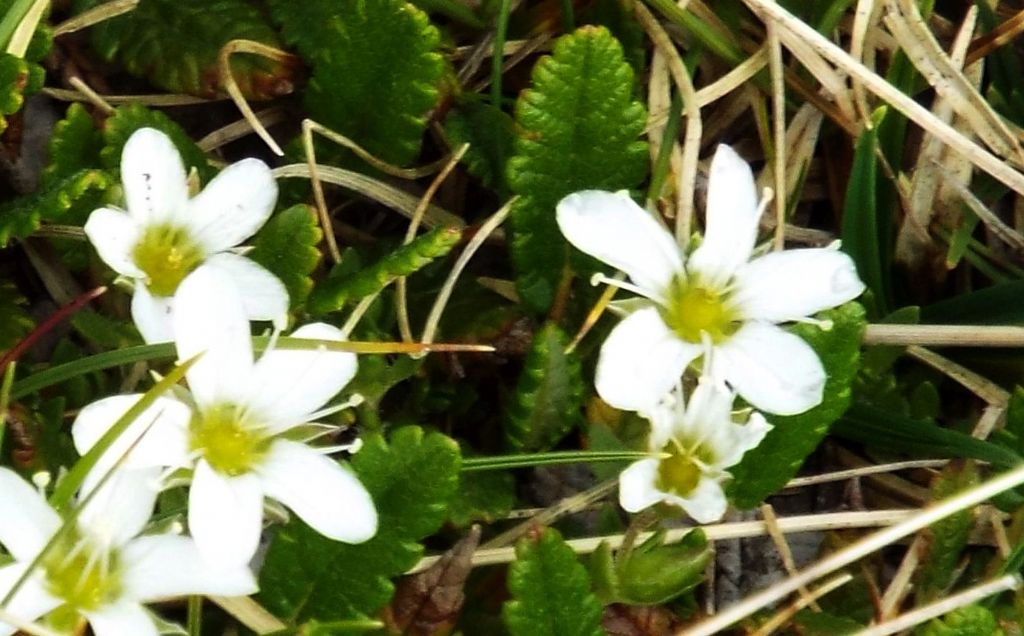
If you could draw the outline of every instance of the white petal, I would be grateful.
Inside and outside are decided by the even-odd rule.
[[[648,440],[648,447],[653,452],[660,452],[673,436],[679,411],[676,401],[678,395],[678,391],[673,391],[653,408],[640,414],[649,421],[650,429]]]
[[[265,353],[256,364],[245,403],[249,410],[275,429],[281,429],[307,422],[306,418],[339,392],[354,377],[357,367],[356,354],[322,349],[290,349],[276,348]],[[313,323],[301,327],[290,335],[295,338],[343,342],[344,337],[338,328],[322,323]]]
[[[92,471],[101,475],[108,470],[131,448],[130,455],[120,464],[124,468],[137,468],[171,466],[185,466],[189,465],[188,452],[187,428],[191,418],[191,410],[183,403],[173,398],[159,397],[153,404],[143,411],[111,445]],[[143,395],[135,394],[108,397],[89,404],[80,411],[71,427],[72,438],[79,453],[85,455],[99,440]]]
[[[172,535],[141,536],[124,547],[121,552],[124,568],[122,580],[126,595],[136,600],[147,602],[194,594],[230,596],[248,595],[257,591],[258,587],[251,571],[245,564],[218,567],[204,559],[193,539]]]
[[[602,399],[616,408],[645,412],[654,407],[679,381],[685,367],[701,353],[701,346],[682,341],[667,327],[656,309],[652,307],[635,311],[615,327],[603,345],[597,365],[595,384]]]
[[[123,545],[142,531],[152,515],[157,499],[160,468],[117,469],[89,499],[79,514],[79,524],[92,536],[101,540],[99,544],[117,546]]]
[[[659,464],[658,460],[653,458],[640,460],[630,465],[620,474],[619,485],[619,501],[622,508],[629,512],[638,512],[665,499],[665,494],[658,490],[655,486]]]
[[[732,425],[731,413],[734,401],[734,393],[727,388],[721,381],[707,376],[702,376],[692,394],[686,406],[684,416],[677,421],[679,436],[688,439],[700,439],[702,435],[691,434],[698,429],[709,429]]]
[[[260,160],[250,158],[230,165],[214,178],[189,204],[189,212],[185,220],[195,238],[208,253],[219,252],[237,245],[254,234],[269,219],[277,198],[277,185],[268,166]]]
[[[134,290],[131,306],[132,319],[147,345],[173,341],[172,325],[174,310],[174,301],[172,297],[161,297],[152,295],[146,286],[142,281],[137,281]]]
[[[664,299],[669,285],[674,277],[683,271],[683,261],[681,251],[672,235],[649,213],[634,202],[625,192],[581,191],[567,196],[558,203],[556,210],[558,224],[565,238],[580,250],[628,274],[636,285],[653,294],[654,299]]]
[[[728,146],[719,145],[711,163],[709,176],[705,230],[702,242],[692,255],[687,267],[705,283],[713,287],[718,287],[727,282],[740,266],[749,260],[756,240],[759,221],[756,185],[749,165]]]
[[[849,256],[837,250],[819,248],[791,250],[770,253],[754,260],[739,269],[734,282],[736,292],[731,301],[741,311],[744,318],[778,322],[790,321],[813,315],[819,311],[840,305],[857,297],[864,291],[865,286],[858,276],[855,264]]]
[[[289,304],[289,296],[284,284],[268,270],[250,259],[228,252],[213,255],[207,259],[205,265],[220,270],[229,276],[240,292],[246,314],[250,320],[262,320],[273,321],[277,329],[284,329],[287,325],[287,315]]]
[[[826,374],[816,354],[806,342],[774,325],[764,323],[748,322],[728,340],[715,348],[716,370],[748,402],[761,411],[783,415],[791,415],[801,413],[821,403]]]
[[[126,199],[128,213],[142,224],[164,221],[184,211],[188,195],[186,173],[178,150],[166,134],[151,128],[141,128],[131,135],[123,149],[121,161],[121,176]]]
[[[140,604],[125,600],[120,600],[116,602],[91,611],[83,612],[89,621],[90,625],[95,636],[124,636],[130,634],[134,636],[159,636],[159,632],[151,617]]]
[[[719,454],[715,466],[720,469],[726,469],[739,463],[745,453],[758,446],[773,427],[769,424],[761,414],[754,412],[746,424],[729,423],[727,427],[719,427],[725,433],[723,441],[718,447]]]
[[[191,391],[201,408],[223,401],[237,403],[245,393],[253,363],[250,325],[244,311],[241,295],[229,277],[218,269],[201,266],[188,276],[180,285],[175,298],[174,333],[179,359],[186,360],[198,354],[203,354],[192,366],[186,374]]]
[[[696,487],[685,498],[674,498],[692,518],[697,522],[703,524],[716,522],[723,516],[727,508],[727,501],[721,485],[718,481],[707,476],[702,476]]]
[[[108,208],[98,208],[91,213],[83,229],[102,260],[119,274],[135,278],[144,278],[145,274],[136,265],[133,258],[133,251],[140,237],[140,230],[138,222],[125,212]]]
[[[349,543],[360,543],[373,537],[377,529],[377,515],[372,498],[356,476],[337,462],[301,444],[279,438],[273,444],[263,465],[256,469],[262,479],[266,495],[283,503],[317,532],[332,539]]]
[[[214,471],[204,459],[197,463],[190,490],[188,518],[190,532],[204,558],[217,567],[229,567],[247,564],[257,549],[262,528],[263,506],[263,493],[259,477],[251,473],[233,477],[228,477]]]
[[[40,573],[36,572],[25,580],[15,596],[4,608],[9,614],[26,622],[31,622],[48,613],[60,605],[61,601],[48,593],[45,588]],[[0,568],[0,596],[5,596],[23,575],[30,563],[16,563]],[[5,636],[14,632],[14,628],[0,621],[0,634]]]
[[[32,561],[61,525],[60,517],[28,483],[8,468],[0,468],[0,541],[10,554],[19,560]]]

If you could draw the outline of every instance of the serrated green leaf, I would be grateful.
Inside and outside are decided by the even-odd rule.
[[[13,238],[24,238],[39,228],[42,221],[60,221],[77,202],[92,193],[104,191],[113,184],[113,180],[106,172],[99,170],[83,170],[35,194],[17,199],[0,206],[0,247],[4,247]]]
[[[0,53],[0,132],[7,128],[6,116],[19,112],[24,102],[24,96],[30,80],[29,65],[26,61],[16,56],[6,53]]]
[[[449,114],[445,123],[445,129],[454,147],[467,143],[470,145],[463,159],[470,173],[477,177],[487,186],[496,190],[501,197],[509,192],[506,177],[506,162],[513,152],[515,135],[513,119],[505,113],[492,105],[477,101],[467,101],[455,107]]]
[[[579,423],[583,403],[584,387],[580,360],[575,353],[564,353],[570,339],[555,323],[549,323],[536,333],[530,349],[526,356],[515,394],[509,407],[505,434],[509,448],[517,452],[549,450]]]
[[[365,544],[351,545],[325,539],[296,519],[279,530],[272,543],[260,576],[260,602],[283,620],[296,623],[312,618],[323,621],[363,617],[374,614],[389,601],[395,589],[390,580],[412,567],[422,555],[423,549],[419,542],[439,528],[446,518],[448,504],[458,483],[460,455],[456,442],[440,433],[425,433],[421,428],[409,426],[396,430],[387,442],[378,433],[365,436],[363,448],[351,459],[352,468],[373,497],[379,516],[379,533]]]
[[[509,568],[508,587],[513,599],[505,603],[502,613],[505,624],[512,636],[596,636],[605,634],[600,625],[602,607],[595,595],[591,592],[588,574],[571,549],[556,530],[546,527],[537,538],[524,538],[515,546],[516,559]]]
[[[927,531],[928,540],[926,551],[920,558],[921,566],[916,575],[917,583],[915,590],[918,605],[923,605],[944,595],[949,587],[962,551],[967,545],[974,522],[973,510],[967,509],[949,516],[931,526]],[[939,501],[977,484],[979,480],[974,462],[955,462],[945,466],[931,486],[931,501]]]
[[[820,358],[827,374],[822,403],[801,414],[790,416],[772,416],[767,418],[774,427],[760,445],[745,454],[739,465],[729,469],[734,478],[728,489],[730,499],[740,508],[749,508],[757,505],[766,497],[780,489],[796,474],[806,457],[814,450],[836,420],[844,414],[851,402],[851,386],[857,372],[860,358],[860,344],[865,326],[865,309],[857,303],[848,303],[840,307],[821,313],[820,318],[832,321],[832,328],[826,331],[809,324],[797,324],[792,330],[807,341]]]
[[[314,289],[309,301],[310,312],[321,314],[339,310],[347,301],[356,300],[377,293],[397,278],[411,275],[434,260],[444,256],[454,248],[461,238],[461,232],[455,228],[437,228],[398,248],[377,262],[352,274],[343,262],[334,267],[323,282]]]
[[[119,62],[130,74],[147,79],[154,86],[173,92],[213,98],[222,92],[219,78],[218,55],[224,44],[236,39],[252,40],[280,49],[280,40],[262,12],[252,3],[244,0],[143,0],[133,11],[100,23],[91,29],[92,45],[105,60]],[[244,94],[251,99],[266,99],[292,93],[296,68],[284,62],[271,60],[266,57],[246,54],[231,56],[232,74]],[[87,0],[78,4],[82,10],[100,4],[103,0]]]
[[[954,610],[940,619],[935,619],[926,625],[916,630],[917,636],[1003,636],[1004,632],[1000,627],[996,618],[991,611],[980,605],[971,605]]]
[[[703,580],[706,567],[714,553],[703,531],[697,529],[688,533],[679,541],[670,545],[664,545],[665,531],[658,531],[640,545],[635,547],[625,558],[617,557],[615,570],[617,579],[615,587],[619,596],[614,601],[636,605],[649,605],[665,603],[696,587]]]
[[[304,303],[313,285],[310,275],[319,263],[321,255],[316,246],[322,238],[322,233],[317,222],[314,210],[308,206],[299,204],[273,215],[252,241],[253,249],[246,256],[265,267],[282,281],[287,289],[292,308]]]
[[[514,114],[519,131],[515,155],[508,161],[508,181],[513,191],[521,196],[511,210],[513,236],[512,253],[518,272],[517,283],[522,300],[536,311],[547,311],[567,261],[568,245],[557,228],[554,205],[564,196],[582,189],[618,190],[639,185],[647,171],[647,145],[638,138],[646,123],[645,107],[633,97],[633,73],[617,40],[603,27],[585,26],[557,41],[552,56],[539,60],[532,73],[533,87],[520,94]]]
[[[120,167],[121,156],[124,145],[135,131],[144,127],[154,128],[168,135],[180,153],[187,171],[194,167],[205,182],[214,176],[215,170],[208,162],[204,154],[179,125],[162,112],[149,109],[135,102],[118,107],[113,115],[106,120],[103,132],[104,146],[100,153],[100,157],[104,166],[111,170],[116,170]]]
[[[100,165],[100,152],[104,144],[102,133],[96,126],[92,117],[81,103],[71,103],[63,120],[58,121],[53,130],[48,146],[49,163],[42,173],[42,186],[46,187],[83,169],[95,168]]]
[[[29,313],[27,308],[28,302],[11,281],[0,280],[0,333],[0,352],[9,349],[23,339],[34,327],[34,321]]]
[[[281,23],[283,36],[313,68],[304,99],[310,117],[353,140],[384,161],[401,165],[411,162],[418,156],[428,113],[439,101],[439,88],[447,69],[447,61],[439,54],[440,35],[423,11],[402,0],[309,0],[302,2],[287,0],[270,0],[268,4],[275,19]]]

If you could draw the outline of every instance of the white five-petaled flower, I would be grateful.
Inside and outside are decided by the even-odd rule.
[[[637,461],[620,474],[620,506],[630,512],[637,512],[657,503],[663,502],[681,507],[698,523],[711,523],[721,518],[728,506],[722,484],[731,477],[726,469],[738,463],[744,454],[761,442],[771,427],[759,413],[753,412],[745,424],[736,423],[732,417],[734,394],[718,381],[705,376],[699,382],[685,407],[680,390],[675,390],[644,415],[650,422],[649,449],[653,457]]]
[[[674,386],[687,366],[707,350],[713,351],[716,369],[750,404],[767,413],[798,414],[820,403],[826,375],[818,357],[804,341],[776,324],[803,320],[817,312],[854,299],[865,289],[850,258],[837,250],[824,248],[777,251],[752,259],[761,211],[751,169],[731,148],[720,145],[711,163],[707,202],[706,229],[701,244],[687,256],[664,227],[623,192],[583,191],[566,196],[557,206],[557,221],[562,232],[573,246],[629,274],[632,285],[619,283],[649,300],[619,323],[602,346],[596,372],[596,388],[603,399],[619,409],[646,411]]]
[[[182,160],[172,141],[160,131],[146,127],[136,131],[125,144],[121,160],[121,176],[127,211],[104,207],[93,211],[83,229],[102,259],[118,273],[135,281],[132,309],[133,318],[144,339],[149,343],[172,341],[171,324],[175,293],[183,279],[202,264],[227,272],[241,291],[247,316],[253,320],[272,320],[282,329],[287,321],[288,295],[282,283],[264,267],[230,250],[252,235],[267,221],[276,203],[277,185],[267,165],[256,159],[245,159],[224,169],[197,196],[189,198],[188,181]]]
[[[19,580],[25,579],[4,608],[7,613],[27,623],[49,614],[48,622],[61,631],[80,633],[73,627],[83,618],[90,623],[95,636],[156,636],[159,631],[142,604],[162,599],[193,594],[247,595],[258,589],[251,571],[244,565],[221,567],[207,563],[190,538],[166,534],[138,536],[150,518],[157,496],[152,484],[160,469],[147,469],[117,473],[81,508],[72,528],[67,528],[40,560],[35,570],[26,576],[26,572],[65,522],[32,487],[7,468],[0,468],[0,541],[15,560],[0,568],[0,598],[8,595]],[[0,621],[0,634],[13,634],[15,628]]]
[[[248,562],[257,549],[262,526],[264,496],[281,502],[317,531],[330,538],[351,543],[366,541],[376,533],[377,517],[372,499],[353,472],[303,442],[302,426],[335,409],[317,412],[353,378],[357,365],[355,354],[325,349],[271,349],[254,362],[249,326],[237,290],[216,270],[203,267],[188,277],[178,290],[174,326],[178,354],[182,361],[203,353],[186,374],[190,395],[160,398],[128,427],[103,457],[97,467],[108,466],[126,452],[125,467],[156,466],[192,469],[188,515],[189,530],[204,555],[220,563]],[[90,404],[81,411],[71,430],[78,450],[84,454],[139,397],[115,396]],[[291,337],[328,341],[344,340],[338,329],[319,322],[298,328]]]

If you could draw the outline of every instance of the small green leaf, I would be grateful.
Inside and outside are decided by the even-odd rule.
[[[507,159],[512,155],[515,137],[513,120],[505,113],[492,105],[477,101],[467,100],[454,108],[449,114],[445,123],[445,129],[454,147],[467,143],[471,144],[463,159],[470,173],[477,177],[487,186],[498,191],[501,196],[509,191],[505,176]]]
[[[321,255],[316,246],[322,238],[322,233],[317,222],[314,210],[308,206],[299,204],[274,215],[253,239],[253,248],[248,257],[265,267],[282,281],[287,289],[292,307],[302,305],[313,286],[310,275],[319,263]]]
[[[508,181],[513,191],[521,196],[510,212],[513,231],[512,255],[519,274],[517,282],[522,299],[534,310],[545,311],[553,300],[555,289],[567,262],[568,246],[555,221],[555,206],[562,197],[582,189],[618,190],[639,185],[647,171],[647,145],[638,138],[647,121],[643,105],[634,99],[633,71],[625,60],[619,42],[603,27],[585,26],[557,41],[552,56],[539,60],[532,73],[533,87],[523,92],[516,103],[516,121],[519,131],[515,155],[508,161]]]
[[[7,127],[6,116],[19,112],[24,102],[24,96],[30,81],[29,63],[19,57],[6,53],[0,53],[0,133]]]
[[[649,605],[665,603],[692,589],[702,582],[705,569],[713,554],[703,531],[697,529],[687,533],[679,542],[664,546],[665,534],[663,530],[655,533],[641,545],[635,547],[625,559],[617,558],[616,563],[617,589],[619,596],[615,601],[635,605]]]
[[[454,526],[462,528],[478,521],[488,523],[493,522],[507,515],[515,503],[515,480],[512,474],[506,471],[488,471],[484,472],[461,472],[460,477],[460,484],[450,505],[449,520]]]
[[[940,619],[935,619],[915,632],[919,636],[1004,636],[1004,632],[1000,627],[996,618],[991,611],[980,605],[970,605],[952,611]]]
[[[740,508],[749,508],[757,505],[766,497],[780,489],[796,474],[806,457],[814,450],[836,420],[844,414],[851,402],[851,386],[858,368],[862,335],[865,328],[865,311],[858,303],[849,303],[838,308],[820,313],[819,318],[832,321],[832,329],[825,331],[814,325],[798,324],[792,330],[806,340],[819,356],[827,374],[822,403],[801,414],[790,416],[772,416],[768,418],[773,427],[759,446],[746,453],[741,462],[730,470],[734,478],[729,488],[730,499]]]
[[[438,51],[441,36],[423,11],[402,0],[309,0],[302,2],[287,0],[269,0],[271,14],[282,26],[283,36],[314,69],[305,92],[305,103],[310,117],[353,140],[384,161],[401,165],[411,162],[418,156],[428,113],[438,102],[441,82],[447,71],[447,63]]]
[[[578,561],[574,552],[554,529],[545,528],[537,538],[525,538],[516,545],[516,559],[509,568],[508,587],[513,599],[505,603],[502,612],[505,623],[512,636],[598,636],[604,634],[600,622],[603,607],[591,591],[587,571]]]
[[[0,247],[4,246],[13,238],[24,238],[39,228],[42,221],[60,221],[77,202],[91,194],[104,191],[112,186],[112,179],[106,172],[99,170],[83,170],[72,175],[32,195],[16,199],[0,206]]]
[[[921,566],[917,573],[917,584],[914,589],[919,606],[944,596],[950,585],[962,552],[967,545],[970,533],[974,525],[974,513],[968,509],[952,515],[932,525],[927,531],[928,541],[926,551],[920,558]],[[979,480],[974,462],[953,462],[946,466],[931,486],[932,501],[939,501],[977,484]]]
[[[794,625],[802,636],[844,636],[862,632],[865,626],[850,618],[833,614],[826,611],[822,612],[817,612],[806,608],[797,613],[792,620]]]
[[[549,323],[535,334],[533,342],[524,362],[515,394],[509,407],[506,428],[507,445],[515,452],[549,450],[580,422],[584,391],[580,360],[575,353],[564,353],[570,339],[555,323]]]
[[[324,538],[296,519],[277,531],[260,575],[260,602],[285,621],[296,623],[312,618],[322,621],[361,618],[376,614],[391,598],[395,588],[390,580],[414,566],[424,552],[420,541],[437,530],[447,517],[449,503],[458,483],[460,455],[457,443],[440,433],[425,433],[421,428],[409,426],[396,430],[387,443],[379,433],[365,436],[363,448],[352,458],[351,465],[372,496],[379,515],[379,530],[374,538],[360,545],[349,545]]]
[[[100,151],[103,146],[103,137],[92,117],[81,103],[71,103],[63,120],[58,121],[53,130],[48,147],[49,163],[43,172],[41,184],[44,188],[81,170],[98,167],[100,163]]]
[[[218,65],[218,54],[224,45],[235,39],[253,40],[276,48],[282,48],[279,39],[261,11],[252,3],[241,0],[143,0],[133,11],[100,23],[91,29],[93,46],[105,60],[119,62],[129,73],[146,79],[155,86],[172,92],[192,94],[212,98],[222,93]],[[294,85],[295,66],[256,55],[245,54],[231,56],[232,75],[244,94],[251,99],[267,99],[291,93]],[[100,4],[103,0],[87,0],[78,4],[82,10]]]
[[[105,145],[100,154],[101,161],[107,169],[115,170],[119,168],[124,145],[135,131],[144,127],[154,128],[168,135],[181,154],[186,170],[195,168],[204,181],[209,180],[215,173],[214,167],[210,166],[204,154],[179,125],[162,112],[148,109],[140,104],[132,102],[117,108],[114,114],[106,120],[103,135]]]
[[[34,328],[34,322],[28,311],[28,302],[11,281],[7,280],[0,280],[0,330],[0,352],[8,350],[24,338]],[[0,372],[4,371],[0,367]]]
[[[377,293],[397,278],[410,275],[436,259],[444,256],[454,248],[461,238],[461,232],[455,228],[437,228],[398,248],[377,262],[351,275],[344,261],[334,267],[323,282],[314,289],[309,302],[310,311],[319,315],[341,309],[346,302],[359,299]]]

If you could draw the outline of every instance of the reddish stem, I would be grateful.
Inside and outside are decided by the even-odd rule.
[[[84,293],[56,311],[41,324],[34,329],[21,341],[0,358],[0,375],[4,372],[8,364],[16,360],[26,351],[30,348],[43,336],[63,321],[78,311],[88,303],[107,291],[107,286],[101,286]]]

